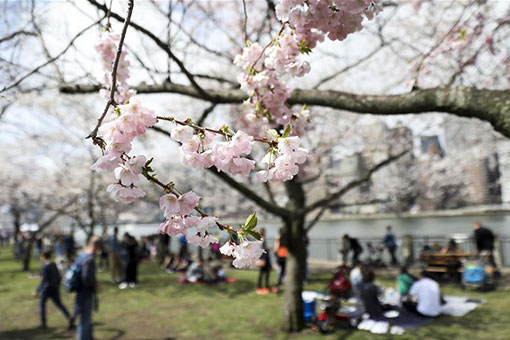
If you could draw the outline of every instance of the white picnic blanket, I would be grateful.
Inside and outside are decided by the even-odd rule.
[[[464,316],[482,304],[484,304],[487,300],[483,300],[471,301],[468,297],[462,296],[445,296],[444,298],[447,304],[442,305],[440,309],[441,314],[453,316],[460,317]]]

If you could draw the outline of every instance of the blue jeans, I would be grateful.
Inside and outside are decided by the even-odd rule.
[[[77,327],[77,340],[93,340],[92,331],[93,331],[92,320],[92,312],[94,296],[93,292],[79,292],[76,294],[75,307],[75,317],[80,316],[80,321]]]
[[[46,324],[46,301],[49,297],[53,301],[56,307],[61,310],[61,311],[65,316],[68,320],[70,318],[70,314],[62,303],[60,297],[59,290],[52,288],[46,288],[41,292],[40,297],[40,310],[41,324],[45,326]]]

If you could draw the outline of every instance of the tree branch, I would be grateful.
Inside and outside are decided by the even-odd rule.
[[[434,112],[450,113],[461,117],[472,118],[477,118],[491,123],[495,130],[510,138],[510,90],[497,90],[479,89],[472,87],[436,87],[438,88],[420,89],[408,93],[387,95],[369,95],[357,94],[339,91],[332,91],[295,89],[288,101],[289,104],[303,104],[320,106],[360,113],[383,115],[391,115]],[[210,100],[202,96],[193,87],[166,82],[162,84],[154,85],[141,84],[132,88],[139,93],[176,93],[208,101]],[[242,103],[248,96],[240,89],[206,89],[210,96],[214,98],[212,102],[220,104],[229,104]],[[99,90],[99,85],[70,85],[59,88],[62,93],[70,94],[95,92]]]
[[[402,152],[395,155],[392,155],[383,161],[377,164],[373,167],[367,171],[367,173],[360,177],[356,179],[351,181],[344,186],[338,190],[322,199],[318,200],[307,207],[303,210],[302,214],[305,215],[318,208],[325,207],[329,205],[334,201],[342,196],[354,188],[357,187],[370,179],[373,173],[384,167],[389,164],[397,160],[410,151],[406,150]]]
[[[97,21],[86,27],[75,35],[64,49],[54,57],[46,61],[18,79],[13,83],[9,85],[4,86],[0,91],[0,93],[4,92],[17,86],[27,78],[36,73],[42,68],[54,62],[59,58],[66,53],[68,49],[72,46],[77,39],[88,30],[98,24],[103,18],[102,18]]]

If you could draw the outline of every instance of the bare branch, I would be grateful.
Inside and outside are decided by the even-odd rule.
[[[477,118],[491,123],[495,130],[510,138],[510,90],[498,90],[480,89],[472,87],[437,87],[426,89],[418,89],[407,93],[387,95],[368,95],[329,90],[312,90],[294,89],[288,101],[290,105],[299,104],[315,105],[354,112],[381,115],[393,115],[417,113],[438,112],[449,113],[468,118]],[[204,100],[211,101],[201,96],[193,87],[169,83],[164,83],[157,85],[149,85],[143,84],[133,87],[138,93],[176,93]],[[248,96],[239,89],[207,89],[208,94],[214,99],[210,102],[221,104],[231,104],[242,103]],[[60,92],[69,94],[96,92],[100,87],[96,85],[71,85],[61,87]]]
[[[103,18],[101,18],[95,22],[90,25],[86,27],[73,37],[66,47],[59,53],[54,57],[49,59],[26,74],[21,77],[13,83],[9,85],[4,86],[0,91],[0,93],[4,92],[13,88],[17,86],[26,79],[36,73],[42,68],[54,62],[67,52],[67,51],[74,43],[78,38],[88,30],[98,24]]]
[[[363,176],[351,181],[341,188],[340,189],[313,203],[309,206],[305,208],[302,214],[305,215],[318,208],[326,207],[349,191],[358,186],[364,183],[370,179],[373,173],[397,160],[410,151],[405,149],[404,151],[395,155],[392,155],[383,161],[377,164],[366,172]]]
[[[20,35],[35,36],[37,35],[33,32],[28,31],[20,30],[7,35],[1,38],[0,39],[0,44],[7,41],[11,40]]]

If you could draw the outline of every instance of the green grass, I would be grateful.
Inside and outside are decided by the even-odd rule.
[[[152,263],[144,263],[141,267],[139,288],[120,291],[110,283],[106,273],[99,274],[102,286],[99,312],[94,313],[96,339],[159,339],[258,339],[391,339],[390,335],[376,336],[363,331],[349,330],[339,330],[329,336],[323,336],[308,329],[297,335],[287,335],[280,331],[282,297],[277,295],[258,296],[254,293],[256,272],[231,270],[229,274],[239,280],[235,283],[214,286],[196,285],[183,285],[176,283],[177,275],[163,273]],[[66,322],[64,318],[49,301],[48,306],[48,330],[36,330],[39,323],[38,300],[30,295],[38,283],[38,279],[29,279],[27,273],[20,272],[20,264],[13,261],[9,248],[0,248],[0,340],[21,339],[40,340],[63,339],[75,339],[75,332],[65,330]],[[444,294],[467,295],[476,298],[486,298],[488,302],[463,318],[442,316],[430,324],[415,331],[408,331],[398,339],[476,339],[493,340],[510,338],[510,293],[503,291],[484,293],[461,290],[452,284],[443,287]],[[320,290],[326,285],[329,274],[314,275],[312,283],[305,288]],[[73,295],[62,292],[64,303],[68,308],[72,307]],[[383,285],[394,285],[389,279],[381,279]],[[32,270],[37,270],[37,263]]]

